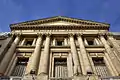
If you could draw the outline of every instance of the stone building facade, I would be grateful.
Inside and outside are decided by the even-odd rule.
[[[4,33],[0,33],[0,63],[3,58],[6,52],[11,45],[12,41],[13,41],[12,38],[11,36],[10,38],[10,32],[2,32]]]
[[[11,44],[8,49],[7,51],[6,49],[5,55],[0,56],[1,57],[0,68],[1,79],[7,78],[5,79],[7,80],[11,79],[12,80],[104,80],[115,79],[119,80],[120,72],[120,35],[119,33],[115,33],[109,32],[109,29],[110,25],[106,23],[103,23],[86,20],[57,16],[58,17],[54,17],[36,20],[29,21],[13,24],[10,25],[11,31],[11,37],[10,37],[12,41],[10,42]]]

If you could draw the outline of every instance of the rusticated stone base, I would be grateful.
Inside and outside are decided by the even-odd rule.
[[[41,74],[36,76],[34,75],[28,75],[23,77],[23,80],[58,80],[62,80],[62,78],[60,79],[59,78],[53,79],[48,79],[48,75],[46,74]],[[99,80],[98,77],[98,76],[91,75],[87,75],[85,76],[81,75],[79,76],[74,76],[70,78],[66,79],[68,78],[65,79],[70,80]],[[63,78],[63,79],[64,79],[65,78]]]
[[[23,79],[24,80],[36,80],[37,79],[35,75],[26,75],[28,76],[24,76]]]
[[[89,76],[75,76],[74,75],[73,80],[99,80],[97,76],[91,76],[93,75]]]
[[[37,80],[48,80],[48,75],[44,74],[41,74],[37,76]]]

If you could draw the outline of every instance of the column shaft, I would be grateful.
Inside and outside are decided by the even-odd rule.
[[[31,69],[33,72],[34,70],[36,74],[38,67],[40,59],[40,54],[41,50],[40,52],[41,49],[42,37],[43,36],[39,35],[37,40],[35,49],[33,55],[31,66]]]
[[[72,56],[70,52],[68,55],[67,61],[68,73],[68,77],[74,76],[73,75],[73,69],[72,60]]]
[[[99,43],[97,38],[95,38],[95,44],[97,45],[101,44]]]
[[[78,56],[75,44],[74,39],[74,37],[72,36],[70,36],[70,43],[71,51],[73,59],[74,65],[74,73],[75,75],[80,74],[81,74],[81,70]]]
[[[10,61],[11,61],[13,55],[17,45],[18,44],[20,40],[20,36],[17,36],[11,46],[7,52],[0,65],[0,73],[3,73],[3,75],[5,71],[8,66]]]
[[[26,39],[24,38],[21,43],[21,45],[24,45]]]
[[[43,54],[41,56],[40,65],[38,74],[45,73],[43,74],[47,74],[48,73],[48,69],[49,57],[50,53],[49,55],[49,51],[50,39],[50,35],[47,35],[46,38],[44,50]]]
[[[4,74],[7,75],[8,75],[8,72],[9,74],[12,67],[16,57],[16,54],[14,54],[6,70]]]
[[[88,45],[88,43],[85,37],[84,40],[85,45]]]
[[[92,69],[89,61],[88,56],[85,49],[83,41],[81,35],[80,35],[76,38],[78,39],[80,51],[83,58],[83,60],[84,64],[83,62],[85,69],[86,72],[83,73],[85,76],[87,73],[88,72],[92,72]]]
[[[37,43],[36,40],[36,38],[34,38],[32,45],[33,46],[35,46],[35,43]]]
[[[67,38],[64,39],[64,44],[65,46],[68,45],[67,40]]]
[[[53,42],[53,46],[57,45],[56,44],[56,39],[54,37]]]
[[[120,67],[119,69],[120,64],[118,60],[117,60],[110,47],[107,43],[107,42],[103,36],[100,36],[100,39],[104,46],[107,52],[107,53],[109,56],[112,62],[112,63],[117,71],[118,73],[119,76],[120,74]]]

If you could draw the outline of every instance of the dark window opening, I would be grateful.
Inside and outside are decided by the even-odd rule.
[[[57,46],[62,46],[63,45],[63,41],[57,41]]]
[[[106,65],[103,58],[92,58],[94,64],[95,70],[96,68],[97,75],[102,76],[100,77],[110,76],[110,74]]]
[[[2,46],[1,44],[0,47]]]
[[[12,76],[20,76],[20,77],[24,75],[27,64],[29,58],[18,58],[17,62],[15,66],[11,75]]]
[[[94,45],[94,41],[88,41],[88,45]]]
[[[26,41],[25,45],[29,45],[28,46],[32,45],[33,41],[31,39],[30,41]]]
[[[105,65],[103,58],[93,58],[93,63],[96,65]]]
[[[67,64],[67,59],[65,58],[55,58],[54,61],[54,77],[59,78],[63,78],[68,77]]]

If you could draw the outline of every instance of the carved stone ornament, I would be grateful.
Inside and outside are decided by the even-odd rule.
[[[38,38],[39,37],[42,37],[44,35],[41,33],[37,33]]]
[[[69,38],[70,37],[74,37],[75,33],[68,33]]]

